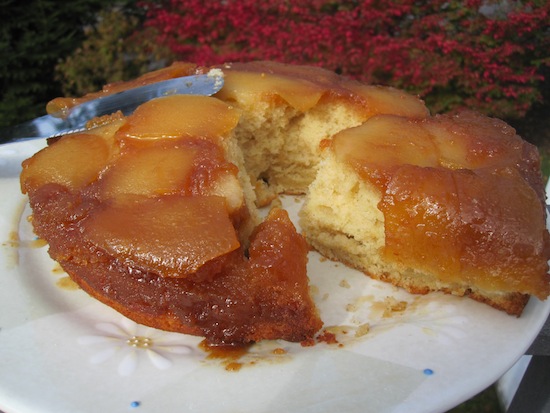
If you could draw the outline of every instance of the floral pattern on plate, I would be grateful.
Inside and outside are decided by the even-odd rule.
[[[123,317],[119,322],[101,322],[94,325],[100,334],[96,335],[80,336],[77,343],[87,346],[93,346],[97,351],[90,359],[91,364],[100,364],[112,358],[119,358],[118,373],[122,376],[132,375],[136,370],[140,361],[144,358],[148,359],[153,366],[160,370],[170,369],[175,363],[175,358],[179,361],[186,361],[190,368],[195,360],[199,358],[201,354],[196,346],[192,346],[183,342],[182,335],[153,329],[136,323]]]

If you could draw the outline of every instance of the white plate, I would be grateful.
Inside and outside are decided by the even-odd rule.
[[[69,290],[66,276],[47,255],[47,248],[36,241],[27,219],[29,212],[26,199],[19,191],[20,162],[45,144],[41,141],[0,146],[0,385],[0,409],[8,413],[65,412],[265,412],[442,412],[469,398],[493,383],[517,361],[537,335],[550,311],[550,301],[531,300],[520,318],[512,317],[473,301],[439,294],[413,296],[311,253],[309,267],[312,291],[326,326],[344,326],[335,329],[340,345],[321,343],[311,347],[280,341],[258,343],[239,361],[241,368],[234,372],[223,359],[211,359],[199,348],[200,338],[164,332],[136,325],[78,290]],[[384,315],[384,310],[391,303],[406,302],[406,309]],[[285,198],[284,203],[294,218],[299,205],[294,198]],[[149,339],[150,347],[130,347],[126,341],[135,336],[142,345]],[[366,322],[371,326],[368,333],[358,337]]]

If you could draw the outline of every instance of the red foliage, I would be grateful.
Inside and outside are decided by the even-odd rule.
[[[164,4],[152,1],[141,3],[148,10],[146,24],[157,28],[161,34],[158,42],[168,45],[179,59],[208,65],[230,61],[272,60],[289,63],[317,65],[371,83],[392,85],[420,94],[435,112],[462,106],[474,107],[486,113],[503,117],[522,116],[533,103],[542,99],[539,89],[544,79],[540,67],[550,64],[550,42],[547,30],[550,16],[550,1],[512,2],[513,8],[505,9],[502,2],[485,0],[417,2],[413,0],[395,0],[390,3],[377,0],[346,0],[342,1],[304,0],[297,2],[286,0],[259,1],[255,0],[172,0]]]

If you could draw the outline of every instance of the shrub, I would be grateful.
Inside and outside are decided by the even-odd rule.
[[[166,64],[166,60],[170,60],[171,52],[165,47],[159,46],[156,42],[156,32],[153,27],[143,28],[139,17],[127,9],[115,7],[103,10],[98,15],[97,21],[85,29],[85,39],[75,51],[56,66],[56,79],[61,83],[64,95],[78,96],[89,92],[98,90],[107,83],[127,80]]]
[[[550,16],[550,3],[546,1],[504,2],[485,0],[417,2],[413,0],[395,0],[390,3],[376,0],[352,0],[336,1],[318,0],[258,2],[254,0],[203,1],[199,0],[173,0],[169,2],[148,1],[140,3],[147,11],[146,25],[160,31],[159,42],[168,46],[178,58],[203,64],[264,59],[289,63],[317,65],[370,83],[383,84],[404,88],[425,98],[433,112],[447,111],[462,106],[473,107],[487,114],[507,118],[522,117],[532,105],[541,100],[540,87],[545,80],[540,68],[550,65],[550,44],[547,23]]]
[[[61,93],[60,86],[54,79],[54,67],[58,60],[71,52],[82,40],[82,28],[108,0],[87,0],[61,3],[51,0],[33,0],[25,2],[13,0],[3,0],[1,4],[2,10],[0,21],[0,126],[11,125],[44,113],[45,102]]]

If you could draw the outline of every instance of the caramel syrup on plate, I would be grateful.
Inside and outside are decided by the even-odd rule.
[[[207,359],[221,359],[226,371],[238,371],[242,368],[243,364],[240,359],[247,354],[251,345],[209,345],[204,339],[199,345],[199,347],[208,354]]]

